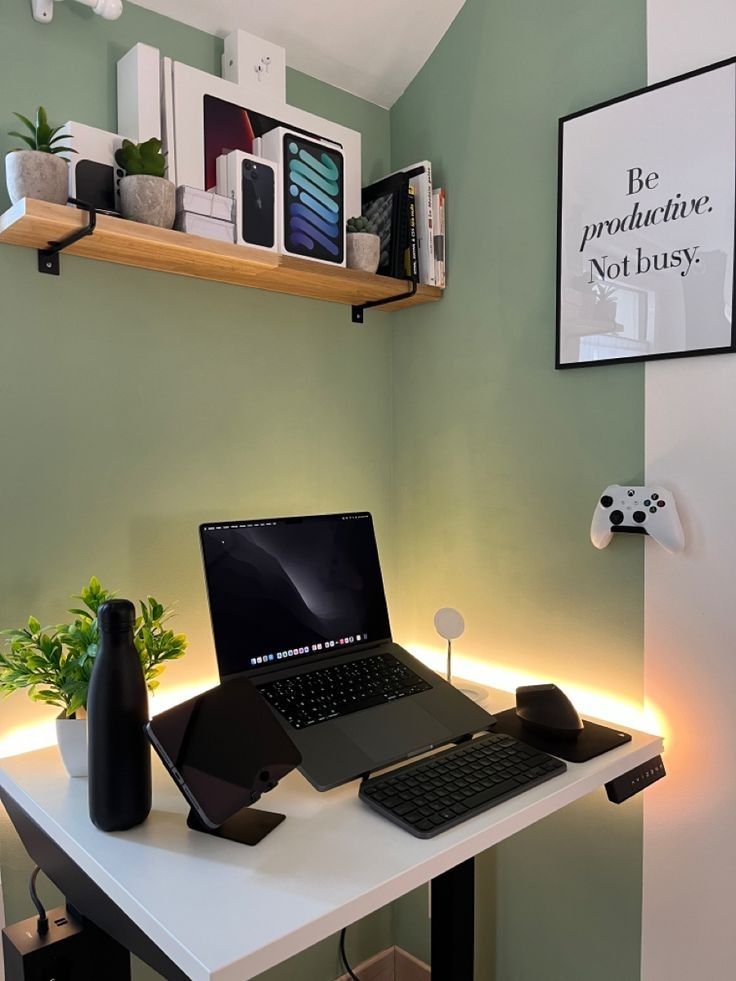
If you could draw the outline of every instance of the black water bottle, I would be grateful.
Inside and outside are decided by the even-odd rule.
[[[92,822],[103,831],[118,831],[128,829],[145,821],[151,809],[151,769],[150,748],[144,729],[148,719],[148,704],[146,684],[140,659],[134,643],[135,608],[129,600],[115,599],[103,603],[98,610],[99,644],[89,688],[88,703],[88,754],[89,808]]]

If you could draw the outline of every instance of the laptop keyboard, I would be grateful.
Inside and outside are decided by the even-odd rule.
[[[492,733],[477,738],[429,757],[422,758],[382,775],[365,780],[359,790],[359,797],[378,812],[416,837],[429,838],[566,771],[566,764],[507,735]]]
[[[281,714],[292,727],[300,729],[350,714],[354,712],[431,689],[433,687],[391,654],[383,653],[352,661],[331,665],[259,686],[259,690],[275,710]]]

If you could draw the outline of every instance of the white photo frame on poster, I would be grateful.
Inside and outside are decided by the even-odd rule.
[[[556,369],[731,352],[736,350],[733,316],[736,213],[736,57],[563,117],[559,123],[557,323]]]
[[[170,166],[175,171],[177,184],[207,189],[208,180],[205,165],[205,115],[208,104],[217,101],[263,117],[267,117],[284,126],[302,131],[306,135],[333,143],[343,152],[345,208],[346,214],[359,214],[361,207],[361,133],[268,97],[250,87],[241,86],[178,62],[164,64],[163,79],[163,104],[170,117],[163,120]],[[209,183],[214,187],[216,180],[216,167],[209,161]],[[220,149],[245,149],[235,146]]]

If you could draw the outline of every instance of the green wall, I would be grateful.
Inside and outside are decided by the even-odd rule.
[[[31,609],[50,620],[61,616],[68,595],[93,571],[124,594],[149,590],[180,606],[179,626],[191,636],[191,653],[168,672],[169,685],[213,675],[214,665],[194,530],[198,520],[244,514],[368,508],[376,514],[396,635],[408,643],[433,645],[432,614],[440,605],[459,605],[468,623],[462,653],[633,698],[641,697],[643,566],[640,543],[598,554],[586,539],[592,500],[611,479],[638,481],[643,471],[643,369],[633,365],[562,373],[553,371],[554,336],[556,118],[645,82],[644,0],[469,1],[417,79],[390,113],[292,71],[288,72],[289,101],[362,130],[365,181],[426,156],[449,194],[450,280],[443,303],[350,327],[346,308],[65,258],[61,280],[38,277],[31,252],[0,246],[0,444],[4,466],[0,492],[0,624],[14,623]],[[479,861],[478,981],[633,981],[638,977],[641,817],[638,803],[613,810],[596,794],[516,837]],[[114,65],[130,44],[143,39],[176,58],[217,73],[220,41],[129,4],[121,21],[109,25],[74,3],[58,5],[52,26],[34,25],[25,0],[9,0],[0,14],[0,121],[43,102],[53,117],[115,128]],[[351,930],[350,947],[355,962],[393,941],[427,956],[427,890],[419,890]],[[4,887],[10,919],[29,914],[24,892],[27,862],[6,824],[0,823]],[[339,973],[332,939],[269,973],[269,980],[326,981]],[[0,705],[0,729],[42,717],[19,696]]]
[[[164,684],[185,684],[216,674],[195,529],[200,520],[247,515],[371,509],[383,540],[388,534],[391,458],[390,323],[377,315],[366,329],[355,330],[345,307],[63,257],[60,280],[38,276],[33,252],[2,245],[0,249],[0,447],[3,475],[0,485],[0,625],[16,624],[31,610],[50,623],[61,619],[69,597],[94,572],[124,595],[152,593],[178,605],[177,625],[191,637],[188,657],[169,669]],[[36,25],[27,0],[6,0],[0,12],[0,154],[11,147],[12,109],[29,114],[42,102],[56,122],[70,118],[115,130],[115,62],[138,39],[158,46],[166,55],[218,73],[221,41],[128,3],[119,22],[108,23],[73,2],[57,4],[52,25]],[[374,179],[389,170],[389,113],[296,72],[288,72],[289,101],[362,131],[365,174]],[[5,822],[2,826],[3,882],[9,919],[30,914],[26,896],[27,861]],[[297,976],[316,981],[337,976],[336,942],[328,941],[269,975],[275,980]],[[390,944],[390,910],[385,910],[351,930],[350,948],[359,960]],[[0,730],[45,717],[20,694],[0,704]]]
[[[435,182],[448,188],[449,274],[443,303],[403,314],[393,333],[394,409],[394,522],[399,596],[395,632],[408,643],[436,645],[431,616],[440,605],[457,605],[469,626],[456,650],[479,659],[635,699],[642,695],[643,558],[641,543],[599,554],[588,539],[591,508],[602,487],[613,481],[639,482],[643,475],[643,367],[638,365],[564,372],[554,372],[557,122],[559,116],[645,84],[645,0],[518,0],[514,3],[469,0],[424,68],[391,112],[392,162],[398,168],[425,156],[433,161]],[[641,876],[641,816],[639,806],[613,810],[600,792],[505,843],[496,854],[497,981],[631,981],[638,978]],[[397,907],[398,941],[424,953],[427,939],[416,924],[422,901],[408,899]],[[494,932],[493,917],[481,911],[477,930],[484,944]],[[492,956],[479,963],[478,981],[493,977]],[[480,875],[495,875],[491,864]]]

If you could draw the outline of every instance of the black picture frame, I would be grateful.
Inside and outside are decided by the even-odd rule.
[[[735,56],[638,89],[561,117],[558,124],[557,236],[556,291],[556,327],[555,368],[560,370],[584,367],[599,367],[607,365],[663,360],[686,357],[693,357],[736,352],[736,324],[734,317],[736,310],[736,140],[734,144],[734,174],[733,189],[735,206],[731,216],[733,223],[730,245],[731,303],[730,341],[716,346],[629,355],[625,356],[584,360],[562,360],[563,304],[563,239],[565,212],[564,190],[565,170],[565,127],[575,120],[611,107],[725,68],[733,68],[736,76],[736,60]],[[734,95],[736,107],[736,81]]]

